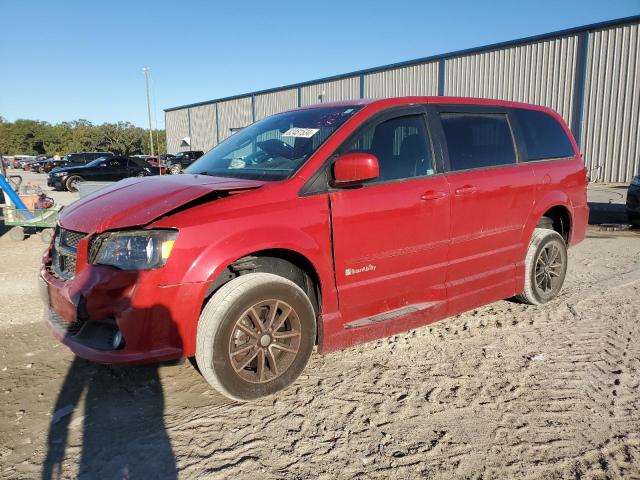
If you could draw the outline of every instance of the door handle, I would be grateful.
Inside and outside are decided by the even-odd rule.
[[[443,198],[447,195],[445,192],[439,191],[434,191],[430,190],[421,195],[421,200],[425,200],[426,201],[431,200],[435,200]]]
[[[455,194],[458,195],[465,195],[474,193],[477,191],[477,187],[476,187],[472,185],[466,185],[464,186],[459,188],[455,190]]]

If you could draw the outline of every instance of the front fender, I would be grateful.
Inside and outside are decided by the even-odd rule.
[[[319,279],[322,293],[322,312],[337,310],[337,296],[333,274],[333,263],[331,255],[330,235],[328,224],[326,228],[326,235],[319,235],[320,231],[309,232],[297,228],[280,225],[275,229],[271,224],[248,228],[220,238],[207,244],[194,259],[182,278],[182,283],[199,283],[203,285],[202,298],[204,299],[211,284],[229,265],[238,259],[264,250],[288,250],[306,258],[315,270]],[[327,245],[320,244],[323,240]]]
[[[259,251],[279,249],[290,250],[307,258],[321,277],[319,265],[331,265],[331,257],[327,255],[313,237],[296,229],[283,227],[278,227],[278,239],[274,239],[273,228],[264,228],[249,229],[221,239],[217,242],[209,245],[197,256],[192,265],[185,275],[185,281],[189,282],[206,281],[212,281],[231,263],[240,258]]]

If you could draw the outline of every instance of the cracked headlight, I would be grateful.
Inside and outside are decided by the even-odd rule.
[[[90,254],[90,260],[92,264],[110,265],[125,270],[148,270],[161,267],[165,265],[172,251],[178,232],[174,230],[138,230],[134,231],[128,231],[112,232],[99,235],[91,241]]]

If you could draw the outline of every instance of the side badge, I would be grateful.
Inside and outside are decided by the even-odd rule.
[[[371,264],[368,265],[363,267],[357,268],[349,268],[345,269],[345,276],[350,276],[361,273],[366,272],[374,271],[376,270],[376,266]]]

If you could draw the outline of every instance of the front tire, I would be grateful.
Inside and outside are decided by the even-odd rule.
[[[66,189],[71,192],[77,192],[77,183],[84,180],[79,176],[75,175],[71,175],[66,181],[65,184]]]
[[[294,382],[307,364],[315,343],[316,326],[314,310],[309,299],[301,288],[289,280],[269,273],[250,273],[236,278],[221,287],[207,303],[200,317],[197,334],[196,361],[202,375],[213,388],[226,397],[239,401],[250,401],[276,393]]]
[[[181,173],[182,171],[182,166],[179,164],[174,164],[170,166],[169,170],[170,174],[176,175]]]
[[[562,236],[557,231],[541,228],[536,228],[532,235],[525,259],[525,282],[523,292],[514,298],[524,303],[535,305],[546,303],[556,297],[562,287],[566,274],[568,257],[566,244]]]

